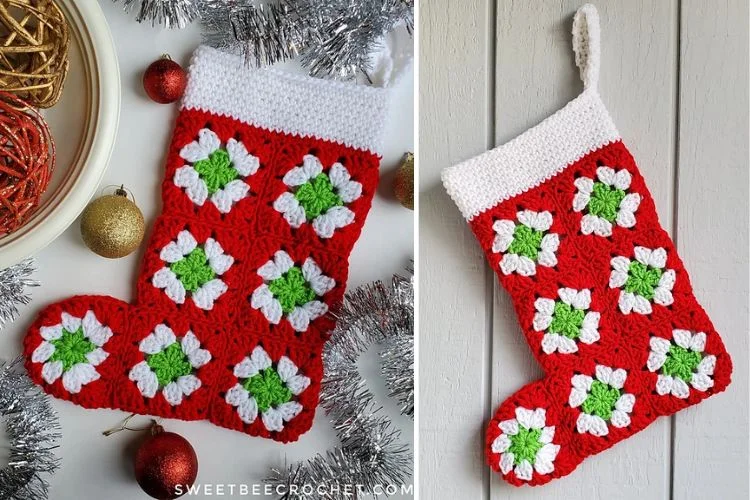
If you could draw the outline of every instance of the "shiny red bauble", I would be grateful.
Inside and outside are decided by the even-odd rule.
[[[144,441],[136,452],[135,461],[135,476],[138,483],[145,492],[152,497],[163,500],[176,498],[186,493],[189,486],[193,485],[197,477],[198,465],[197,457],[193,448],[187,440],[178,434],[170,432],[165,432],[161,426],[155,425],[151,430],[151,435]]]
[[[180,99],[184,93],[187,83],[187,74],[181,66],[172,60],[168,55],[164,55],[162,58],[156,61],[149,66],[143,76],[143,85],[146,92],[151,99],[157,103],[166,104],[172,103]]]

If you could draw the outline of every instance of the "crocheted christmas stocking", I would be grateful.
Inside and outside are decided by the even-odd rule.
[[[667,416],[724,390],[730,381],[731,360],[709,318],[694,297],[689,278],[669,236],[659,224],[652,199],[634,161],[622,141],[596,90],[599,68],[599,28],[596,10],[589,4],[576,13],[573,30],[574,46],[585,89],[582,94],[542,123],[508,143],[444,172],[443,183],[471,226],[501,284],[511,295],[517,316],[531,350],[545,372],[545,377],[522,388],[500,405],[487,429],[485,453],[490,464],[509,483],[539,485],[572,472],[582,461],[645,428],[659,416]]]
[[[32,379],[50,394],[88,408],[113,408],[136,413],[188,420],[207,419],[217,425],[284,442],[295,440],[312,425],[322,374],[321,349],[333,324],[326,311],[342,297],[347,279],[349,254],[359,235],[378,182],[379,150],[388,98],[386,90],[290,75],[272,69],[248,70],[241,58],[201,46],[192,57],[189,82],[171,143],[162,190],[163,213],[156,219],[138,280],[135,302],[131,304],[106,296],[78,296],[47,307],[30,328],[24,342],[27,369]]]

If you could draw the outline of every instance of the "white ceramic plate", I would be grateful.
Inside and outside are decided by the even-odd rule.
[[[61,99],[56,105],[42,113],[49,124],[57,151],[57,160],[54,174],[37,210],[24,226],[9,235],[0,238],[0,269],[16,263],[45,247],[63,232],[77,217],[93,195],[108,165],[115,140],[119,118],[121,94],[119,70],[113,40],[103,13],[96,0],[57,0],[69,23],[71,38],[69,71]]]

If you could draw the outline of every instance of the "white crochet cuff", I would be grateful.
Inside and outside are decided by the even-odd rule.
[[[182,103],[184,109],[196,109],[230,117],[261,128],[306,137],[328,140],[380,155],[385,121],[388,108],[390,90],[343,82],[332,81],[291,74],[271,68],[258,69],[246,66],[244,58],[202,45],[195,51],[191,61],[188,84]]]
[[[587,89],[563,108],[537,125],[505,144],[467,161],[446,169],[442,173],[443,184],[465,218],[470,220],[501,202],[536,187],[560,172],[586,155],[621,138],[595,87]]]

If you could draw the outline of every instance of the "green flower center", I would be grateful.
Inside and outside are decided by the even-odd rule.
[[[612,222],[616,219],[620,204],[626,195],[625,191],[613,187],[601,182],[595,182],[593,189],[588,205],[588,210],[591,214],[605,219]]]
[[[335,206],[339,206],[343,205],[343,201],[335,192],[332,184],[327,174],[321,173],[298,188],[295,194],[296,198],[305,211],[307,219],[311,220]]]
[[[315,299],[317,296],[305,279],[301,270],[299,267],[292,267],[290,270],[279,278],[272,281],[268,285],[270,290],[280,303],[284,313],[288,314],[294,310],[296,306],[301,306]]]
[[[541,248],[541,243],[544,232],[536,230],[522,224],[518,224],[515,228],[512,242],[508,249],[508,252],[525,256],[535,261]]]
[[[662,368],[664,374],[674,377],[678,377],[687,382],[691,381],[692,375],[696,370],[702,358],[700,353],[686,349],[680,346],[675,345],[671,345],[665,362]]]
[[[261,371],[252,377],[247,379],[243,383],[243,387],[252,394],[261,412],[267,411],[270,407],[276,407],[291,400],[293,395],[283,382],[278,374],[273,368],[269,367]]]
[[[514,454],[514,463],[517,465],[526,460],[533,465],[538,451],[542,448],[543,444],[540,440],[541,434],[541,429],[527,429],[519,425],[519,429],[516,435],[509,436],[511,444],[508,451]]]
[[[193,167],[207,186],[208,192],[211,195],[217,191],[222,189],[230,182],[238,178],[239,173],[232,165],[228,152],[223,149],[219,149],[210,154],[208,158],[196,162]]]
[[[183,376],[191,374],[193,369],[187,357],[183,352],[179,343],[175,342],[157,354],[149,355],[146,362],[156,375],[161,387],[163,387]]]
[[[629,267],[629,275],[625,285],[625,290],[632,293],[639,295],[649,300],[653,300],[655,289],[659,283],[662,273],[661,269],[649,267],[637,261],[632,261]]]
[[[561,301],[555,303],[553,318],[549,328],[550,332],[562,335],[571,339],[575,339],[579,336],[581,327],[586,313],[582,310],[576,309]]]
[[[582,410],[588,414],[594,414],[607,421],[611,418],[611,415],[615,405],[620,396],[620,391],[617,389],[595,379],[592,384],[589,394],[582,406]]]
[[[79,363],[88,363],[86,355],[96,349],[95,345],[85,337],[81,326],[76,331],[72,332],[63,328],[61,337],[49,342],[55,346],[55,351],[49,360],[54,361],[58,361],[62,362],[64,371],[67,371],[75,365]]]
[[[170,268],[175,274],[181,282],[186,290],[193,293],[207,282],[215,278],[215,273],[211,268],[203,248],[197,247],[189,254],[179,261],[171,264]]]

